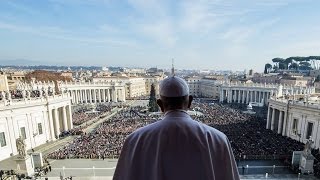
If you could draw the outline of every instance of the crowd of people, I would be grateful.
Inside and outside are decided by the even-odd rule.
[[[196,113],[192,116],[196,121],[200,121],[221,131],[226,134],[230,141],[236,160],[253,159],[279,159],[290,165],[291,157],[293,151],[300,151],[304,149],[304,144],[290,138],[280,135],[275,132],[265,128],[266,121],[261,117],[254,115],[246,114],[242,113],[242,108],[237,108],[229,105],[209,103],[205,103],[194,101],[192,108],[202,113]],[[100,126],[90,133],[84,133],[72,142],[52,153],[48,155],[48,158],[54,159],[77,158],[103,159],[108,158],[118,158],[126,136],[135,130],[141,127],[154,122],[157,120],[149,116],[142,116],[141,111],[146,107],[126,107],[110,119],[99,125]],[[320,162],[317,161],[320,157],[319,151],[312,151],[316,158],[315,163],[315,174],[320,175]]]
[[[203,103],[195,102],[194,105],[205,115],[194,118],[225,133],[229,139],[236,159],[276,159],[285,159],[292,155],[292,152],[298,150],[303,150],[303,144],[290,138],[283,136],[279,135],[272,131],[265,128],[265,122],[261,117],[242,113],[242,111],[228,105],[224,105],[218,104],[210,105]]]
[[[137,112],[143,109],[143,107],[127,107],[117,113],[115,116],[99,125],[100,126],[90,133],[85,133],[80,136],[70,143],[58,150],[48,155],[48,158],[56,159],[73,158],[92,158],[96,159],[113,158],[117,158],[119,155],[126,136],[136,129],[146,125],[153,122],[149,117],[140,115]]]
[[[89,121],[99,116],[104,113],[108,112],[113,108],[109,105],[105,104],[101,104],[96,107],[97,108],[82,107],[78,109],[74,112],[72,113],[72,117],[73,125],[75,125],[77,126]]]

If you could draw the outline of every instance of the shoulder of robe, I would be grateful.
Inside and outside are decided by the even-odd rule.
[[[227,136],[222,132],[214,128],[202,123],[200,123],[204,129],[205,132],[210,134],[211,136],[223,141],[227,142],[228,140]]]
[[[136,130],[127,136],[126,141],[136,140],[143,136],[148,135],[146,134],[151,133],[155,131],[159,125],[160,121],[153,123],[143,127],[141,127]]]

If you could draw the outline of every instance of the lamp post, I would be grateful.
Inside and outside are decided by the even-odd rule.
[[[273,165],[273,175],[275,170],[275,165]]]

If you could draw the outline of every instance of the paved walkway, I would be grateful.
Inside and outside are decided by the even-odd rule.
[[[47,174],[50,180],[53,177],[59,177],[61,173],[64,177],[68,177],[73,176],[73,179],[94,179],[94,177],[97,179],[111,179],[114,173],[115,168],[117,163],[117,159],[104,159],[106,160],[98,159],[66,159],[62,160],[53,160],[51,163],[52,167],[52,171]],[[299,180],[313,180],[318,179],[311,175],[306,176],[295,174],[277,174],[273,175],[269,172],[267,179],[265,173],[260,173],[262,174],[241,175],[241,179],[246,180],[246,179],[250,180],[254,179],[258,180],[273,179],[297,180],[299,175]]]

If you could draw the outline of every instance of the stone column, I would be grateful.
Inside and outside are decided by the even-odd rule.
[[[238,90],[238,103],[242,102],[241,101],[241,92],[242,91]]]
[[[226,90],[226,102],[229,103],[229,90]]]
[[[266,104],[265,93],[263,90],[262,95],[262,102],[264,106]]]
[[[220,91],[220,95],[219,99],[220,103],[223,102],[223,89],[221,87]]]
[[[94,103],[97,103],[97,100],[96,89],[93,89],[93,90]]]
[[[125,91],[122,87],[121,91],[121,95],[123,103],[124,102],[126,101],[125,95]]]
[[[52,111],[49,107],[48,110],[49,108],[48,113],[49,118],[48,116],[49,122],[50,134],[51,140],[56,140],[55,135],[54,129],[53,118]]]
[[[68,105],[66,111],[67,109],[67,121],[68,127],[70,130],[73,129],[72,114],[72,112],[71,105]]]
[[[257,102],[257,91],[254,91],[254,102]]]
[[[283,115],[283,111],[280,111],[279,119],[278,124],[278,128],[277,133],[280,134],[281,134],[282,130],[282,125],[281,127],[283,120],[282,121]]]
[[[236,90],[232,90],[232,98],[231,103],[237,102],[236,101]]]
[[[287,113],[285,110],[284,115],[283,125],[282,134],[284,136],[286,136],[286,131],[288,131],[286,125],[287,127]]]
[[[92,102],[92,89],[89,89],[89,98],[91,104]]]
[[[73,99],[73,104],[76,104],[76,95],[74,90],[71,90]]]
[[[80,90],[77,90],[78,99],[78,103],[81,103]]]
[[[270,119],[270,115],[271,107],[270,106],[268,107],[267,118],[266,129],[270,129],[270,123],[271,125]]]
[[[76,90],[77,98],[77,104],[80,103],[80,95],[79,90]]]
[[[87,89],[84,90],[85,94],[85,103],[88,103],[88,98]]]
[[[71,103],[74,104],[74,97],[73,92],[74,91],[70,90],[71,99]]]
[[[110,101],[110,89],[107,89],[107,97],[109,103]]]
[[[68,131],[67,117],[66,106],[63,106],[62,108],[62,112],[63,118],[62,120],[63,124],[63,129],[64,131]]]
[[[106,89],[103,89],[103,102],[106,102]]]
[[[275,116],[275,110],[277,109],[273,108],[272,107],[273,110],[272,111],[271,124],[271,130],[274,130],[274,122],[275,118],[274,120]]]
[[[85,94],[85,90],[81,90],[82,94],[82,103],[86,103]]]
[[[98,101],[101,103],[102,102],[101,97],[101,89],[98,89]]]
[[[83,90],[80,89],[79,92],[80,90],[80,102],[82,105],[83,101]]]
[[[77,97],[78,98],[77,92],[78,91],[74,90],[75,102],[75,104],[79,104],[78,103]]]
[[[246,103],[245,102],[245,92],[246,91],[242,90],[242,104]]]
[[[54,117],[55,131],[55,136],[58,137],[59,137],[60,132],[60,128],[59,117],[57,108],[55,108],[54,110],[53,108]]]
[[[113,98],[113,102],[117,102],[117,93],[116,89],[117,91],[116,87],[114,90],[113,88],[113,94],[112,92]]]
[[[249,92],[250,91],[246,90],[246,104],[250,103],[249,102]]]

